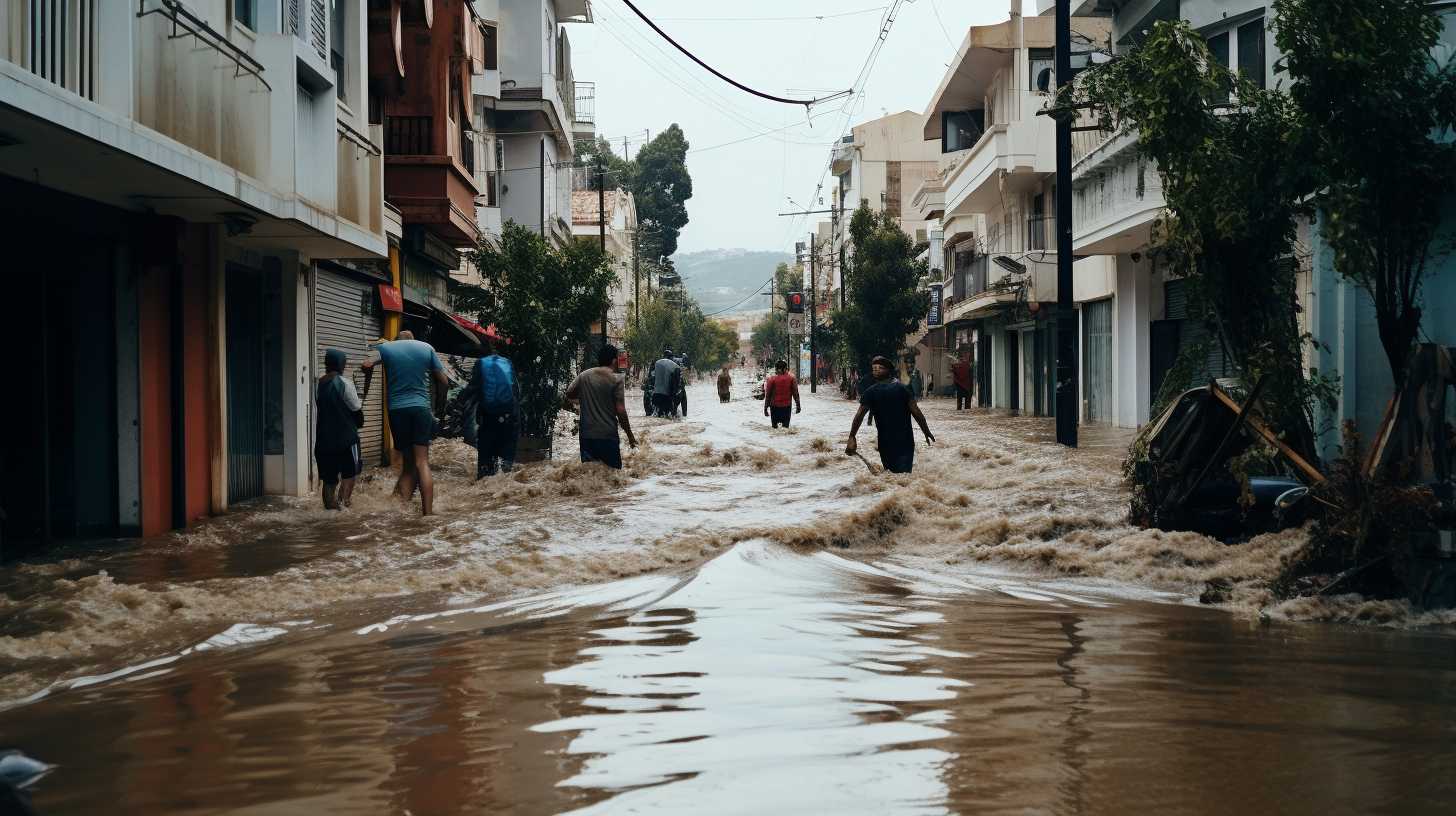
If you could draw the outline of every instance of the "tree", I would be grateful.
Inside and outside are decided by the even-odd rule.
[[[787,337],[787,319],[783,312],[771,311],[753,327],[750,340],[755,358],[772,360],[788,358]]]
[[[703,371],[719,367],[737,350],[736,334],[705,317],[697,303],[676,290],[665,290],[643,300],[639,317],[628,325],[625,344],[632,359],[645,364],[657,359],[664,348],[670,348],[677,354],[687,356],[690,367]],[[723,331],[728,331],[729,338],[725,340]]]
[[[579,347],[588,340],[590,322],[599,319],[609,302],[608,291],[616,276],[609,258],[595,242],[570,242],[563,250],[552,249],[540,235],[511,221],[504,226],[499,249],[484,241],[471,255],[485,282],[479,287],[456,287],[455,302],[463,310],[477,315],[481,324],[492,324],[511,341],[506,352],[513,359],[521,389],[522,435],[549,437],[561,406],[562,395],[575,371]]]
[[[1273,4],[1275,39],[1293,83],[1290,94],[1301,115],[1293,144],[1312,172],[1310,188],[1319,217],[1320,237],[1331,247],[1335,271],[1364,288],[1374,304],[1380,338],[1397,387],[1404,383],[1406,367],[1421,324],[1421,287],[1430,262],[1450,248],[1432,245],[1448,205],[1452,177],[1456,167],[1456,146],[1449,141],[1449,130],[1456,122],[1456,62],[1438,66],[1432,55],[1444,24],[1424,0],[1278,0]]]
[[[595,191],[599,188],[598,177],[595,171],[599,163],[604,167],[607,189],[621,188],[631,190],[636,176],[637,166],[635,162],[614,153],[611,143],[605,137],[597,136],[595,140],[585,139],[577,141],[575,148],[575,154],[578,165],[588,170],[588,189]]]
[[[738,334],[733,328],[713,320],[705,320],[703,339],[695,365],[701,371],[711,371],[719,368],[734,359],[739,350]]]
[[[689,221],[685,203],[693,194],[692,181],[686,166],[686,156],[689,145],[681,128],[675,122],[640,149],[635,159],[635,168],[629,188],[634,195],[642,231],[656,235],[659,244],[655,247],[658,257],[667,258],[676,253],[678,236]]]
[[[913,242],[888,213],[875,213],[862,203],[850,221],[850,234],[853,252],[846,278],[848,287],[848,305],[833,312],[831,320],[849,355],[848,363],[861,371],[862,376],[869,376],[869,358],[876,355],[896,357],[903,347],[906,336],[918,327],[929,305],[928,294],[919,290],[919,279],[928,273],[927,265],[915,258]]]

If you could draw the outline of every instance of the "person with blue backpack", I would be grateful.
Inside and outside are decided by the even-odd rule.
[[[477,411],[477,479],[495,475],[498,471],[508,473],[513,469],[518,436],[519,388],[511,362],[500,354],[501,338],[493,337],[489,342],[489,353],[477,360],[472,375],[471,386],[479,396]]]

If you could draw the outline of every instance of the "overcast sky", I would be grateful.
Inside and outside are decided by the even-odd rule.
[[[815,108],[812,125],[801,107],[768,102],[739,91],[692,63],[638,19],[622,0],[593,0],[595,23],[569,25],[576,80],[596,82],[595,119],[598,133],[613,139],[619,153],[624,135],[635,153],[642,140],[675,122],[683,128],[692,147],[688,160],[695,194],[688,204],[690,222],[680,238],[680,252],[725,248],[787,250],[809,230],[808,219],[776,217],[795,208],[786,196],[809,209],[823,209],[811,197],[826,167],[829,144],[854,124],[904,110],[923,111],[969,25],[992,24],[1007,20],[1011,0],[915,0],[902,5],[861,97],[848,121],[842,100]],[[740,82],[766,92],[789,97],[820,96],[849,87],[865,63],[891,0],[740,0],[731,3],[696,0],[632,0],[672,36],[711,65]],[[1035,0],[1026,0],[1025,14],[1035,14]]]

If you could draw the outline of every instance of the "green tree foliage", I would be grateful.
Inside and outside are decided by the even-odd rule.
[[[708,371],[719,367],[737,351],[736,333],[705,317],[696,302],[686,298],[677,290],[668,290],[643,300],[637,318],[629,322],[625,342],[629,356],[635,365],[647,365],[659,358],[664,348],[670,348],[678,355],[686,355],[691,368],[701,371]]]
[[[693,194],[692,181],[686,166],[686,155],[689,144],[681,128],[675,122],[642,147],[635,158],[635,168],[629,188],[635,196],[639,222],[644,233],[655,235],[657,257],[668,258],[676,252],[678,235],[689,221],[685,203]]]
[[[612,144],[605,137],[597,136],[595,140],[585,139],[576,142],[575,151],[577,163],[588,170],[589,189],[595,191],[599,188],[598,177],[594,171],[600,163],[604,171],[606,185],[608,189],[621,188],[631,190],[636,176],[637,166],[634,161],[617,155],[613,150]]]
[[[1104,130],[1131,129],[1139,136],[1138,150],[1158,164],[1167,210],[1154,229],[1154,248],[1164,269],[1187,278],[1192,311],[1201,315],[1249,384],[1268,375],[1265,404],[1275,424],[1301,454],[1314,456],[1312,409],[1323,384],[1306,376],[1302,361],[1307,337],[1299,330],[1295,256],[1298,217],[1306,213],[1301,192],[1307,188],[1307,161],[1290,138],[1301,120],[1287,93],[1264,90],[1217,63],[1202,37],[1183,21],[1159,21],[1141,47],[1084,74],[1074,91],[1080,100],[1095,102]]]
[[[576,369],[578,348],[588,340],[588,326],[600,317],[609,302],[608,291],[616,276],[609,259],[595,242],[573,242],[557,251],[535,232],[512,222],[505,224],[499,249],[485,242],[471,255],[485,281],[481,287],[456,287],[453,293],[457,307],[478,317],[481,324],[494,324],[511,342],[505,353],[513,360],[521,388],[522,434],[535,436],[549,435],[561,406],[562,395]]]
[[[1449,203],[1452,178],[1456,173],[1456,147],[1449,138],[1456,121],[1456,63],[1437,64],[1432,55],[1443,28],[1426,0],[1277,0],[1273,5],[1275,38],[1292,81],[1289,92],[1300,118],[1290,141],[1308,171],[1307,188],[1319,213],[1320,237],[1331,247],[1336,271],[1368,291],[1376,311],[1381,341],[1397,385],[1401,384],[1421,322],[1421,286],[1430,262],[1450,249],[1432,243]]]
[[[870,358],[876,354],[896,358],[904,346],[906,336],[917,328],[925,317],[929,303],[928,294],[918,289],[919,278],[928,273],[927,265],[915,258],[913,241],[900,228],[896,220],[886,213],[875,213],[862,204],[850,220],[850,234],[853,251],[845,277],[848,288],[847,305],[834,311],[831,318],[836,334],[848,356],[846,363],[868,376]]]
[[[784,312],[775,310],[766,315],[753,328],[750,341],[754,355],[761,360],[769,360],[788,359],[787,338],[787,320]]]

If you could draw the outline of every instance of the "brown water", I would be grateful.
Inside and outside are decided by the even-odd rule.
[[[987,812],[1450,812],[1456,796],[1456,639],[1441,618],[1351,597],[1295,606],[1270,604],[1264,582],[1300,536],[1267,537],[1238,547],[1124,527],[1112,457],[1047,446],[1040,421],[952,415],[943,402],[927,411],[941,443],[919,454],[916,476],[879,479],[837,453],[851,406],[810,398],[794,432],[769,432],[753,404],[717,405],[702,388],[689,423],[646,423],[650,442],[620,475],[555,464],[469,486],[467,451],[442,448],[441,517],[422,522],[392,504],[382,480],[365,486],[356,509],[342,518],[283,500],[167,540],[76,550],[69,559],[6,568],[0,595],[0,744],[61,765],[35,792],[42,813],[126,813]],[[1238,598],[1226,609],[1203,608],[1188,600],[1213,576],[1235,579]],[[1381,627],[1290,622],[1293,616],[1386,623]]]

